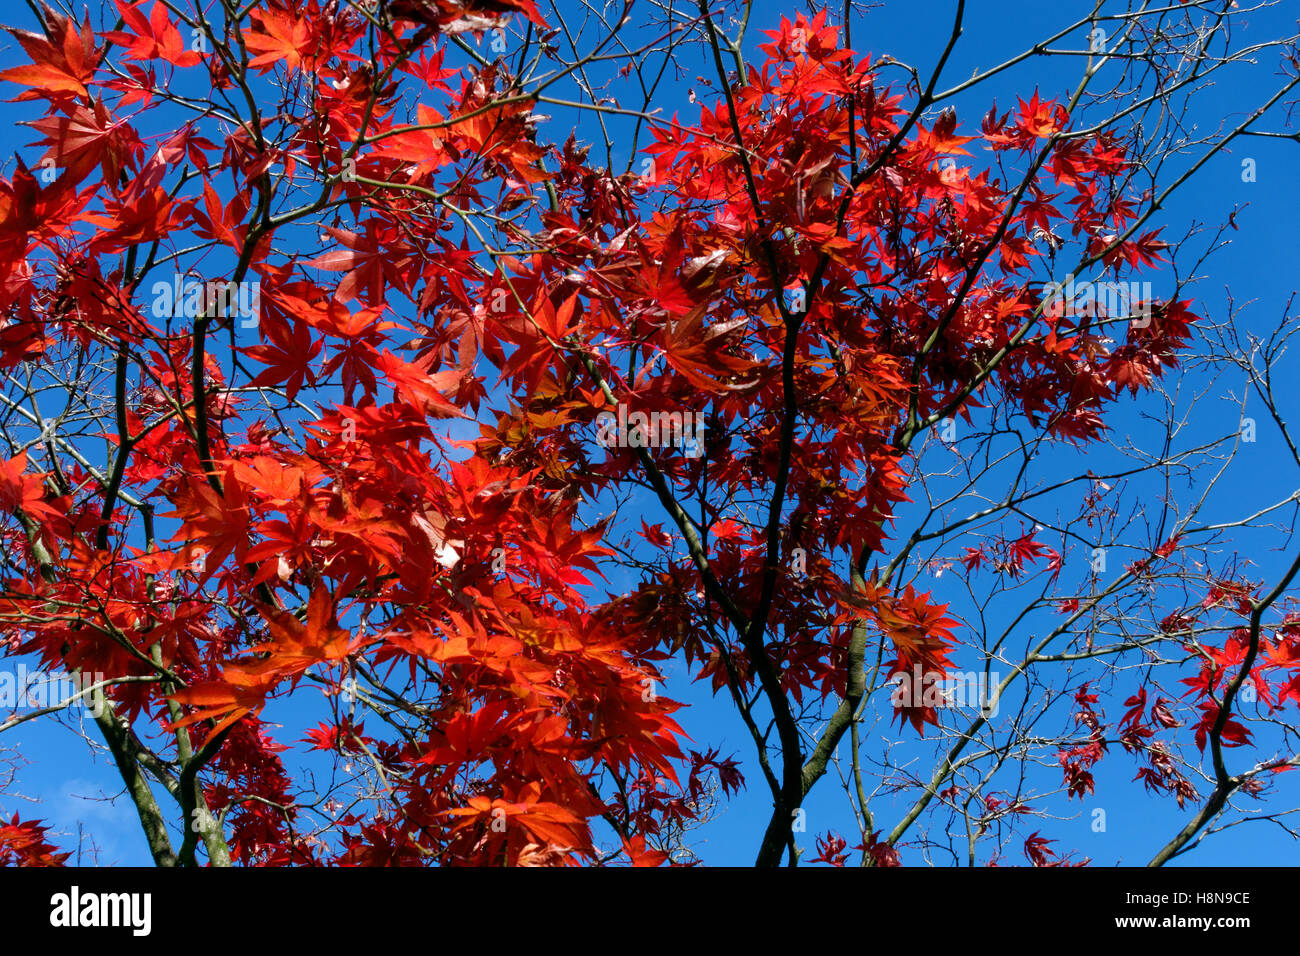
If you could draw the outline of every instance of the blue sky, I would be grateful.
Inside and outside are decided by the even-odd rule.
[[[1168,203],[1156,221],[1171,240],[1199,224],[1212,231],[1238,208],[1230,243],[1202,264],[1194,312],[1223,320],[1230,291],[1245,327],[1266,332],[1275,326],[1296,286],[1296,223],[1300,200],[1294,177],[1297,142],[1247,138],[1210,162]],[[132,807],[124,800],[105,802],[102,794],[116,792],[116,772],[103,755],[92,763],[82,740],[51,722],[33,720],[5,739],[26,757],[16,790],[41,802],[36,808],[0,793],[0,810],[42,817],[55,826],[64,848],[75,848],[79,821],[95,836],[104,863],[148,863],[148,857]],[[1064,819],[1041,822],[1044,833],[1099,865],[1144,863],[1187,819],[1167,798],[1148,795],[1130,781],[1137,765],[1117,748],[1096,768],[1097,796],[1050,805]],[[707,864],[751,864],[771,803],[752,757],[752,746],[729,702],[689,683],[678,663],[664,692],[692,706],[677,715],[699,750],[716,747],[741,759],[750,785],[696,835],[698,853]],[[945,72],[944,88],[1010,57],[1059,27],[1065,16],[1054,4],[973,2],[967,5],[966,30]],[[886,3],[857,15],[853,24],[854,50],[860,54],[888,54],[928,72],[948,37],[953,4],[928,2]],[[1298,478],[1274,432],[1261,420],[1259,440],[1235,461],[1205,516],[1229,521],[1295,490]],[[960,97],[956,103],[962,124],[974,126],[994,102],[1004,111],[1036,89],[1044,96],[1063,97],[1077,77],[1077,60],[1034,58]],[[1278,84],[1273,53],[1266,53],[1257,66],[1226,71],[1196,98],[1192,120],[1205,129],[1238,122]],[[1271,824],[1255,822],[1208,840],[1184,861],[1196,865],[1294,863],[1300,860],[1300,848]],[[845,800],[832,771],[807,801],[806,857],[814,854],[813,836],[832,827],[856,843],[845,817]],[[1231,404],[1213,399],[1244,386],[1240,380],[1201,381],[1213,393],[1197,412],[1196,429],[1209,434],[1232,429],[1237,413]],[[745,46],[751,63],[762,58],[755,48],[795,7],[759,1],[753,7]],[[1247,42],[1284,35],[1295,30],[1294,14],[1281,5],[1252,14],[1246,26]],[[706,90],[689,75],[666,81],[655,103],[692,120],[698,108],[689,103],[690,89],[706,100]],[[544,134],[558,145],[576,122],[579,139],[599,145],[601,137],[589,114],[577,119],[551,107]],[[1110,421],[1115,432],[1144,436],[1141,403],[1122,400]],[[1280,776],[1268,806],[1275,810],[1300,805],[1300,773]],[[1276,578],[1286,555],[1256,549],[1243,538],[1242,546],[1258,564],[1254,578]],[[617,168],[632,160],[630,123],[610,119]],[[908,801],[882,796],[872,804],[878,820],[890,828]],[[13,149],[32,166],[39,152],[23,146],[37,136],[22,128],[12,138]],[[646,499],[627,525],[666,520],[656,503]],[[13,122],[33,118],[30,104],[0,105],[0,117]],[[923,583],[962,610],[951,578]],[[1060,785],[1059,768],[1030,771],[1044,789]],[[21,51],[12,42],[0,48],[0,68],[18,63]],[[27,11],[11,6],[4,19],[26,26]],[[924,743],[904,749],[911,758],[924,759],[930,752]],[[1255,181],[1242,181],[1242,160],[1254,160]],[[302,714],[295,709],[283,712],[286,725],[301,727]],[[1096,809],[1106,811],[1106,832],[1093,832]],[[924,863],[917,851],[904,848],[904,863]],[[1015,841],[1005,862],[1023,863]],[[611,578],[607,587],[617,591],[632,582]],[[1083,574],[1076,564],[1067,564],[1066,577]],[[1283,394],[1283,408],[1296,406],[1295,396]],[[1156,275],[1157,292],[1170,276]],[[4,175],[12,172],[12,159],[6,156]],[[1263,128],[1282,129],[1280,118]],[[287,732],[282,743],[301,735]]]

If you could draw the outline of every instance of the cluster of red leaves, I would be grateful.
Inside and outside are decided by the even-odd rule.
[[[1090,691],[1090,683],[1084,683],[1074,693],[1074,702],[1077,709],[1074,716],[1076,724],[1084,726],[1088,731],[1088,740],[1058,753],[1058,759],[1061,764],[1070,797],[1077,796],[1081,798],[1094,791],[1094,778],[1089,768],[1099,762],[1107,751],[1107,747],[1103,732],[1105,725],[1101,723],[1100,716],[1093,707],[1099,700],[1098,695]]]
[[[1242,747],[1252,742],[1251,730],[1233,714],[1274,713],[1290,700],[1300,703],[1300,615],[1289,612],[1273,630],[1260,627],[1254,655],[1249,621],[1253,616],[1255,587],[1248,582],[1211,578],[1205,598],[1197,605],[1167,615],[1161,624],[1162,632],[1172,637],[1190,633],[1215,633],[1235,617],[1238,626],[1232,627],[1222,647],[1199,643],[1184,645],[1190,660],[1198,664],[1195,674],[1180,681],[1189,688],[1184,694],[1195,717],[1191,724],[1196,749],[1205,751],[1214,733],[1222,748]],[[1141,686],[1123,702],[1126,709],[1116,728],[1120,745],[1140,762],[1136,777],[1148,791],[1172,795],[1180,808],[1198,797],[1197,790],[1181,769],[1170,741],[1156,736],[1186,725],[1177,715],[1176,702],[1159,695],[1152,701],[1145,686]],[[1091,769],[1107,752],[1103,723],[1096,707],[1099,699],[1086,682],[1075,691],[1075,722],[1088,730],[1088,739],[1058,753],[1069,795],[1082,797],[1095,789]],[[1153,558],[1141,563],[1144,569],[1154,557],[1168,558],[1176,548],[1176,541],[1157,548]],[[1232,712],[1223,716],[1223,700],[1230,685],[1236,685]],[[1258,793],[1263,784],[1252,778],[1243,785],[1245,792]],[[1289,767],[1283,759],[1265,767],[1281,773]],[[1242,677],[1249,656],[1250,671]]]
[[[817,855],[808,861],[814,863],[824,863],[833,867],[842,868],[848,864],[848,842],[833,831],[816,838]],[[851,848],[866,855],[874,867],[901,867],[899,855],[890,843],[881,839],[879,834],[873,832],[868,834],[866,839]]]
[[[618,393],[648,407],[700,408],[707,401],[719,451],[706,473],[728,501],[774,482],[785,386],[781,372],[790,323],[799,323],[793,377],[800,419],[790,460],[781,560],[799,549],[808,553],[807,577],[781,576],[772,605],[770,656],[795,700],[808,688],[841,693],[846,628],[865,612],[898,652],[893,673],[916,666],[941,676],[955,623],[914,593],[847,600],[828,554],[848,545],[854,559],[883,551],[894,507],[908,499],[900,439],[911,415],[963,414],[991,401],[1011,404],[1053,436],[1080,443],[1101,435],[1103,410],[1122,391],[1144,388],[1173,364],[1194,318],[1180,302],[1154,303],[1152,321],[1113,348],[1113,331],[1050,312],[1027,278],[1046,250],[1033,236],[1068,231],[1086,252],[1099,252],[1123,233],[1138,211],[1132,200],[1112,196],[1108,183],[1130,160],[1111,137],[1052,138],[1072,129],[1063,107],[1035,95],[1013,115],[989,112],[978,135],[958,136],[955,112],[916,125],[874,176],[855,176],[899,134],[903,96],[879,85],[870,63],[841,48],[824,15],[785,21],[733,97],[704,106],[694,127],[678,120],[654,130],[653,170],[645,180],[592,181],[568,148],[556,185],[572,200],[546,217],[545,241],[564,239],[556,271],[582,276],[588,307],[574,309],[562,333],[609,345],[602,371]],[[635,595],[631,618],[666,617],[665,646],[705,660],[700,676],[725,687],[724,657],[745,682],[755,671],[743,646],[705,647],[691,562],[677,558]],[[745,607],[758,599],[769,555],[761,514],[718,514],[742,533],[714,541],[710,568]],[[987,172],[943,164],[977,146],[1012,157],[1047,148],[1045,171],[1009,216],[1007,184]],[[1013,577],[1042,560],[1054,579],[1062,557],[1028,534],[998,543],[997,569]],[[1149,232],[1114,244],[1102,262],[1115,272],[1156,262],[1163,244]],[[608,213],[610,195],[626,210],[641,189],[674,198],[647,222]],[[687,494],[699,487],[704,467],[659,455],[655,458]],[[517,342],[560,379],[562,358],[546,352],[546,336],[527,331]],[[618,448],[595,467],[610,479],[636,466],[635,451]],[[1011,351],[995,375],[971,396],[960,392],[1003,348]],[[918,707],[900,715],[919,729],[936,715]],[[555,400],[522,412],[574,414]],[[646,539],[669,551],[669,537],[647,528]],[[848,608],[827,626],[825,607]],[[752,157],[733,149],[738,131]],[[981,550],[962,559],[971,567],[985,558]]]
[[[0,823],[0,866],[64,866],[70,855],[66,852],[59,852],[56,846],[47,842],[45,837],[48,827],[42,826],[33,821],[21,821],[16,814],[7,824]]]
[[[1061,554],[1033,538],[1034,532],[1030,531],[1012,539],[1001,538],[978,546],[966,546],[958,560],[968,572],[980,570],[987,562],[996,573],[1005,574],[1013,579],[1019,579],[1029,567],[1044,559],[1045,568],[1050,572],[1049,580],[1055,580],[1064,566]]]
[[[172,681],[122,685],[109,693],[119,712],[187,731],[193,745],[225,735],[203,774],[208,805],[223,814],[232,855],[240,863],[570,863],[595,856],[591,820],[614,819],[638,864],[667,858],[646,841],[688,818],[705,773],[734,790],[741,778],[716,752],[687,759],[670,699],[643,695],[657,675],[640,632],[611,627],[577,590],[591,584],[603,528],[583,528],[574,498],[538,478],[564,474],[558,462],[499,456],[489,443],[459,447],[436,430],[439,419],[469,416],[487,393],[476,365],[481,350],[501,360],[501,343],[526,341],[531,327],[516,311],[494,316],[489,330],[482,305],[491,280],[471,255],[396,188],[392,206],[362,203],[367,187],[336,178],[357,216],[352,228],[329,227],[334,248],[302,263],[276,255],[255,211],[273,163],[333,174],[366,121],[373,144],[350,161],[359,178],[427,188],[441,171],[472,195],[476,184],[546,179],[542,148],[529,142],[529,106],[492,105],[497,92],[491,70],[466,77],[458,95],[444,81],[438,35],[500,23],[505,13],[540,19],[529,2],[394,4],[398,43],[389,42],[369,67],[354,50],[366,32],[366,20],[338,5],[271,3],[252,11],[243,35],[252,70],[318,84],[318,105],[283,130],[237,128],[217,147],[198,121],[148,143],[139,131],[154,110],[158,71],[206,69],[215,90],[232,88],[221,58],[182,41],[166,5],[121,4],[123,30],[100,36],[47,8],[45,34],[14,31],[33,63],[1,74],[47,114],[33,124],[57,177],[37,177],[23,167],[0,185],[0,330],[4,365],[42,359],[54,350],[124,350],[141,376],[124,409],[129,454],[120,485],[150,503],[170,540],[147,543],[131,535],[128,509],[101,515],[94,495],[54,491],[95,486],[79,468],[63,476],[35,470],[24,455],[0,463],[0,507],[33,523],[23,542],[27,573],[6,580],[0,610],[26,636],[19,649],[52,667],[143,677],[156,661]],[[341,400],[302,424],[300,436],[227,391],[228,372],[210,352],[202,356],[203,419],[195,415],[195,336],[169,334],[141,304],[150,281],[102,262],[192,235],[226,249],[264,289],[256,338],[236,346],[254,384],[292,397],[341,380]],[[306,681],[324,682],[327,704],[362,670],[375,680],[407,681],[415,729],[395,740],[334,713],[308,735],[314,746],[380,769],[399,813],[344,813],[323,839],[296,827],[300,784],[289,778],[260,713]],[[371,104],[368,69],[390,68],[448,94],[447,108],[403,115],[403,93],[396,83]],[[413,356],[400,352],[411,329],[390,319],[394,296],[416,296],[424,340]],[[528,303],[551,333],[564,334],[554,292],[539,274]],[[618,805],[610,805],[594,785],[613,776],[620,782]],[[170,186],[183,166],[203,172],[180,195]],[[105,44],[113,44],[125,73],[103,68]],[[54,560],[42,569],[27,541],[38,539]],[[44,846],[0,835],[35,860]],[[523,370],[542,390],[545,370],[538,362]],[[404,125],[443,124],[436,136]]]
[[[1146,763],[1139,768],[1134,780],[1141,780],[1146,790],[1158,793],[1172,793],[1180,807],[1197,797],[1196,789],[1177,767],[1170,749],[1164,741],[1152,739],[1161,730],[1168,730],[1182,725],[1169,709],[1173,702],[1159,696],[1147,709],[1147,690],[1140,687],[1137,693],[1123,702],[1128,709],[1119,723],[1119,739],[1124,749]]]
[[[1048,846],[1057,841],[1040,837],[1038,830],[1027,837],[1024,843],[1024,854],[1033,867],[1079,867],[1086,866],[1089,861],[1085,859],[1077,862],[1071,862],[1068,855],[1063,856]]]

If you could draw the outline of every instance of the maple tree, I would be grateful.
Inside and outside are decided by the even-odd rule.
[[[1089,13],[1038,48],[951,85],[942,78],[963,31],[963,3],[931,75],[854,46],[852,9],[777,17],[746,60],[747,5],[700,5],[682,14],[611,7],[579,31],[531,0],[185,3],[115,1],[92,17],[41,6],[36,29],[11,28],[23,61],[0,72],[36,136],[0,184],[1,632],[7,654],[95,679],[93,721],[158,865],[652,865],[693,860],[689,834],[742,787],[770,792],[771,812],[752,835],[758,864],[798,860],[892,866],[960,831],[978,862],[1077,863],[1038,807],[1093,794],[1098,763],[1122,760],[1172,806],[1162,864],[1299,760],[1292,726],[1300,699],[1300,620],[1290,591],[1300,557],[1262,581],[1235,557],[1231,531],[1254,529],[1292,500],[1254,504],[1235,520],[1201,519],[1207,495],[1174,501],[1172,476],[1209,473],[1235,434],[1188,439],[1168,390],[1205,325],[1180,272],[1158,294],[1101,295],[1168,270],[1184,248],[1165,239],[1159,211],[1207,160],[1262,129],[1297,86],[1293,38],[1234,47],[1224,3]],[[1258,111],[1188,144],[1151,122],[1197,94],[1199,78],[1270,50],[1292,66]],[[1027,58],[1054,55],[1077,67],[1068,96],[1027,89],[1014,108],[965,115],[981,86]],[[732,704],[752,749],[730,754],[665,689],[670,672]],[[0,825],[0,863],[53,864],[68,858],[37,819]],[[1197,361],[1242,367],[1300,467],[1267,370],[1240,358],[1229,322]],[[803,847],[803,803],[838,768],[849,812]],[[1154,409],[1157,437],[1138,449],[1113,440],[1107,417],[1133,401]],[[959,672],[980,673],[999,708],[957,708],[939,687]],[[706,74],[677,102],[661,78],[685,64]],[[898,747],[936,758],[929,772],[897,771]],[[1096,295],[1061,294],[1065,276],[1094,278]],[[1027,765],[1050,765],[1052,787],[1026,788]],[[906,801],[892,821],[874,796],[887,790]],[[1146,522],[1130,510],[1154,486]]]

